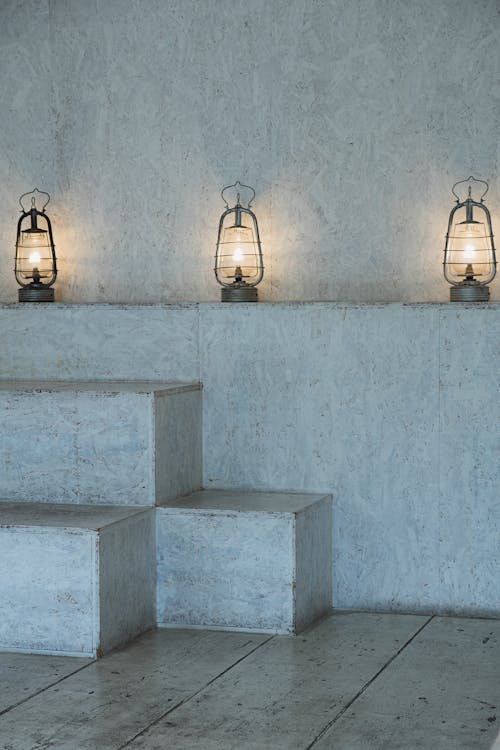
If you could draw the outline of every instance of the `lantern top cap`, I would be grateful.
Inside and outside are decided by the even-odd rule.
[[[48,198],[43,205],[41,211],[44,212],[46,207],[50,201],[50,196],[48,192],[42,191],[35,187],[32,191],[27,192],[21,195],[19,199],[19,203],[24,214],[29,211],[24,207],[22,200],[27,196],[31,196],[31,208],[36,208],[36,194],[44,195]]]
[[[472,188],[473,186],[469,183],[480,183],[486,187],[479,200],[482,203],[489,189],[489,185],[487,181],[480,179],[478,179],[471,175],[467,178],[463,180],[459,181],[454,184],[452,188],[452,192],[456,199],[456,203],[460,203],[460,196],[455,192],[455,188],[459,185],[464,184],[468,184],[468,191],[466,200],[472,200]]]
[[[252,194],[250,198],[247,202],[247,208],[250,209],[256,194],[252,186],[245,185],[238,180],[233,184],[224,187],[221,193],[222,200],[223,200],[227,209],[229,209],[229,205],[228,201],[224,195],[226,191],[233,189],[236,193],[236,206],[240,206],[240,200],[241,196],[240,189],[250,190]]]

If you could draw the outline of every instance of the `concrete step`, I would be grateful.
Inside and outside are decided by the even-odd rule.
[[[155,625],[155,508],[128,508],[115,506],[11,503],[0,503],[0,650],[85,656],[97,656],[123,643]]]
[[[125,505],[152,505],[201,487],[201,386],[197,383],[134,381],[70,382],[65,381],[0,381],[0,501],[21,502],[99,503]]]
[[[157,623],[162,626],[208,627],[265,632],[296,633],[331,609],[332,597],[332,501],[330,495],[221,491],[212,490],[193,493],[157,508]]]

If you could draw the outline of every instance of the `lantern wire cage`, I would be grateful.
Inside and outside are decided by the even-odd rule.
[[[225,187],[220,193],[226,208],[220,218],[217,240],[214,271],[217,280],[222,287],[220,299],[224,302],[255,302],[258,298],[257,286],[263,278],[264,270],[260,238],[257,219],[252,209],[252,204],[255,197],[255,189],[238,181]],[[249,190],[252,194],[244,207],[241,201],[241,190]],[[230,206],[225,194],[231,190],[236,193],[234,206]]]
[[[456,199],[456,203],[450,214],[445,244],[443,268],[445,279],[451,284],[450,301],[489,301],[489,283],[494,279],[496,272],[496,258],[490,212],[483,202],[490,186],[486,181],[470,176],[466,179],[456,182],[451,189]],[[475,183],[482,184],[484,188],[478,200],[473,200],[472,193]],[[468,185],[466,197],[462,200],[456,189],[460,185]]]
[[[23,194],[19,199],[22,214],[18,222],[17,229],[15,265],[15,276],[19,286],[19,302],[54,302],[54,291],[52,287],[57,277],[57,267],[51,222],[45,211],[51,196],[46,192],[34,187],[34,190]],[[38,193],[47,197],[40,211],[36,206],[36,199]],[[24,205],[22,200],[31,195],[31,200],[29,208]],[[46,228],[39,227],[38,223],[41,218]],[[29,218],[29,225],[25,228],[25,222]]]

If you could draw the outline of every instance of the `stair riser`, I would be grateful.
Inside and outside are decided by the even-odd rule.
[[[154,504],[198,488],[201,482],[201,390],[193,390],[174,394],[124,393],[101,393],[78,391],[11,392],[0,390],[0,472],[2,477],[1,498],[6,501],[27,502],[89,503],[140,505]]]
[[[96,531],[67,528],[15,527],[0,529],[0,650],[85,656],[96,656],[124,643],[155,624],[155,588],[154,509]]]
[[[235,511],[212,508],[187,509],[179,507],[157,508],[157,619],[161,626],[206,627],[280,633],[297,633],[331,608],[332,594],[331,568],[332,546],[332,520],[331,497],[325,496],[299,512],[252,511],[245,508],[245,496],[242,492],[241,510]]]
[[[97,580],[97,534],[84,531],[69,532],[58,529],[15,529],[0,529],[0,609],[2,613],[0,620],[0,649],[38,653],[52,653],[93,656],[97,652],[98,642],[99,602]]]

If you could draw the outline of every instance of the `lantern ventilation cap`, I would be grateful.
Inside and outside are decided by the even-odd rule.
[[[460,196],[455,192],[455,188],[459,185],[464,184],[468,184],[468,192],[467,199],[471,199],[472,187],[471,182],[483,184],[486,188],[478,201],[482,203],[489,189],[489,185],[487,181],[480,179],[478,179],[471,175],[467,179],[459,181],[454,184],[452,188],[452,192],[456,199],[457,203],[460,203]]]
[[[41,212],[44,212],[46,207],[50,201],[50,196],[48,192],[42,191],[35,187],[32,191],[27,192],[20,196],[19,201],[20,206],[23,213],[28,213],[29,209],[27,210],[24,206],[22,200],[27,196],[31,196],[31,208],[35,208],[36,194],[44,195],[48,198],[43,205]]]
[[[229,209],[229,204],[227,199],[225,198],[224,193],[229,190],[233,189],[236,193],[236,205],[239,206],[240,204],[240,198],[241,196],[240,189],[250,190],[252,194],[250,198],[247,202],[247,208],[250,209],[256,194],[254,189],[250,186],[242,184],[240,181],[236,181],[235,183],[224,187],[221,193],[222,200],[223,200],[227,209]]]

